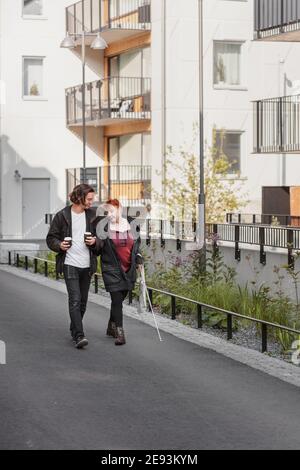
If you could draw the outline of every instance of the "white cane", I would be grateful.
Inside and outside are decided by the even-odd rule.
[[[162,342],[163,341],[161,337],[158,325],[155,314],[153,310],[152,302],[151,302],[148,290],[145,279],[144,267],[142,267],[141,275],[141,279],[140,281],[144,286],[144,290],[146,291],[146,295],[148,300],[150,309],[152,313],[154,321],[157,331],[158,336],[160,341]]]

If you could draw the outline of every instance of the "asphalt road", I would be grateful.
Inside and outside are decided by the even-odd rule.
[[[104,336],[109,314],[107,310],[89,302],[85,323],[85,332],[91,344],[84,350],[76,350],[69,339],[66,295],[7,273],[0,272],[0,339],[7,343],[7,365],[0,365],[0,449],[166,449],[179,450],[190,449],[300,449],[300,389],[213,352],[164,333],[164,343],[159,343],[154,329],[137,321],[125,318],[127,345],[117,348],[112,339]]]

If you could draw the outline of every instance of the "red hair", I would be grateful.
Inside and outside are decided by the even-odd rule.
[[[110,199],[106,201],[105,204],[106,205],[111,205],[118,209],[120,208],[120,203],[118,199]]]

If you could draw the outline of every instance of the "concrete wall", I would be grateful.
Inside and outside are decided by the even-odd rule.
[[[273,268],[279,268],[279,275],[285,277],[282,280],[282,289],[292,300],[296,298],[295,288],[292,281],[287,272],[283,266],[288,264],[287,250],[274,249],[266,248],[266,265],[261,265],[260,258],[259,247],[240,244],[241,254],[241,261],[236,261],[234,255],[234,244],[219,242],[220,252],[223,257],[224,264],[235,269],[237,274],[236,281],[239,285],[244,286],[248,284],[249,288],[257,288],[263,284],[267,285],[271,288],[271,292],[275,295],[279,287],[275,284],[278,280],[278,276]],[[160,244],[160,240],[151,240],[150,246],[147,246],[145,240],[142,241],[142,250],[145,255],[148,269],[151,274],[160,266],[168,269],[178,261],[186,265],[189,261],[189,257],[191,254],[190,247],[188,242],[183,242],[181,251],[176,250],[176,240],[166,240],[165,248],[161,248]],[[298,259],[295,264],[295,272],[300,271],[300,260]],[[255,282],[255,286],[251,283]]]

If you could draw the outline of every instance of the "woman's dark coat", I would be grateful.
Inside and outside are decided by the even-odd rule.
[[[99,238],[99,233],[97,233],[97,241],[96,239],[97,252],[101,257],[101,265],[102,275],[106,291],[111,292],[126,290],[133,291],[137,276],[136,268],[138,264],[143,264],[143,258],[140,252],[140,248],[141,240],[140,236],[135,239],[131,254],[131,267],[126,274],[122,268],[120,261],[117,255],[113,241],[109,237],[108,222],[104,227],[104,231],[107,236]],[[98,217],[96,220],[96,224],[105,218],[104,217]],[[128,217],[127,221],[131,224],[132,218]],[[139,230],[137,226],[137,233]]]

